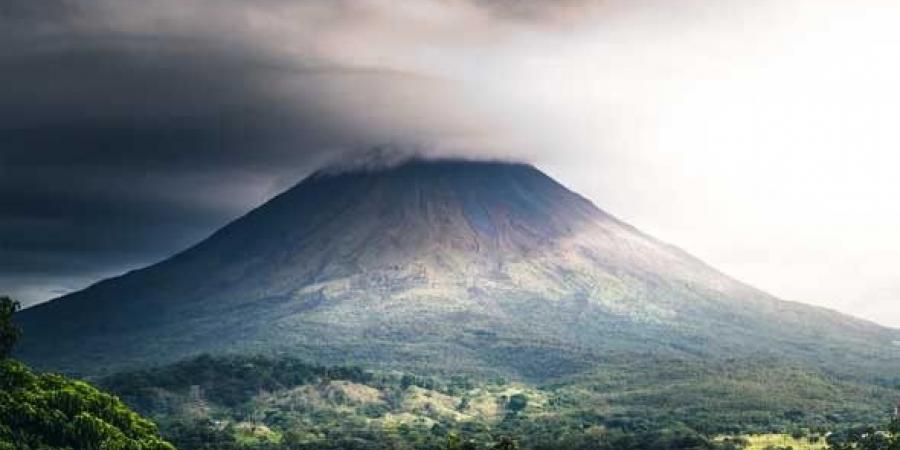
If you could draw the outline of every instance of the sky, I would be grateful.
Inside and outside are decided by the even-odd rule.
[[[427,155],[509,159],[533,163],[607,211],[657,237],[681,247],[727,273],[781,297],[831,308],[900,328],[900,150],[900,27],[900,3],[883,0],[604,0],[353,0],[9,0],[0,5],[0,276],[0,290],[31,305],[161,259],[192,244],[321,167],[377,146],[412,148]]]

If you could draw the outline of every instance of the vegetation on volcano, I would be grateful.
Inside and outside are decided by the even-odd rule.
[[[647,357],[636,360],[609,361],[578,377],[541,385],[495,378],[422,376],[396,371],[375,371],[352,367],[323,367],[288,357],[240,356],[202,356],[166,366],[116,374],[95,381],[121,397],[108,394],[87,383],[52,374],[37,373],[7,356],[21,333],[9,320],[19,305],[7,298],[1,298],[0,313],[0,450],[173,450],[202,450],[399,449],[649,449],[695,449],[898,450],[896,421],[886,434],[864,424],[877,422],[884,412],[878,405],[895,393],[891,388],[856,384],[768,360],[716,363]],[[129,406],[157,421],[167,441],[158,436],[156,425],[131,410]]]

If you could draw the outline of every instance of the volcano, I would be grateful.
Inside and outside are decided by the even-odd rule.
[[[723,274],[674,246],[658,241],[610,215],[530,165],[499,162],[413,159],[391,167],[320,171],[188,249],[168,259],[23,311],[18,319],[26,334],[19,356],[40,367],[79,373],[105,372],[174,361],[203,353],[285,354],[324,364],[351,364],[450,373],[470,372],[543,380],[572,376],[611,359],[686,358],[715,361],[773,357],[841,376],[872,378],[899,370],[897,331],[827,310],[778,299]]]

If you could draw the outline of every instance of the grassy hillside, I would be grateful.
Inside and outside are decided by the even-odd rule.
[[[99,382],[136,409],[156,419],[166,437],[183,450],[206,448],[446,448],[448,440],[470,441],[484,449],[508,436],[526,448],[577,448],[584,446],[622,448],[661,439],[673,448],[709,448],[727,444],[705,436],[752,433],[791,433],[837,429],[860,423],[879,423],[900,391],[841,381],[767,360],[751,364],[711,365],[696,361],[643,361],[632,367],[609,365],[581,377],[550,385],[535,385],[496,379],[424,377],[400,372],[367,371],[358,368],[314,366],[292,358],[234,357],[201,357],[169,366],[108,377]]]
[[[765,434],[738,436],[724,436],[715,438],[713,442],[724,443],[732,442],[737,444],[744,450],[750,450],[785,449],[789,448],[795,450],[825,450],[829,447],[825,438],[817,435],[811,436],[792,436],[785,433],[775,434]]]

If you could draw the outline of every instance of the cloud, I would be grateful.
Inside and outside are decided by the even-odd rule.
[[[428,22],[442,22],[449,10],[476,11],[467,4],[448,8],[424,1],[410,12],[423,21],[418,29],[396,34],[388,29],[393,19],[385,3],[308,1],[76,1],[12,0],[0,8],[0,98],[0,264],[5,289],[30,301],[46,299],[48,280],[64,280],[66,289],[170,255],[341,154],[384,143],[410,145],[481,133],[485,123],[465,105],[465,90],[434,74],[380,59],[380,52],[429,29]]]
[[[663,239],[678,244],[740,278],[784,296],[871,314],[866,298],[898,299],[891,262],[900,257],[900,210],[893,206],[900,189],[896,181],[900,66],[890,56],[900,41],[898,5],[880,1],[799,0],[744,2],[733,0],[560,0],[8,0],[0,8],[0,192],[0,288],[32,302],[162,258],[192,243],[320,167],[372,146],[413,148],[430,155],[512,159],[532,162],[617,215]],[[900,309],[883,314],[885,322],[900,323]]]

